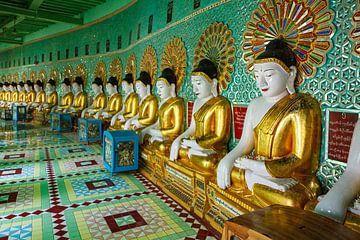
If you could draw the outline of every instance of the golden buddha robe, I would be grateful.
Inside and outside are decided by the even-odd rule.
[[[61,101],[61,105],[58,106],[60,109],[61,110],[70,108],[72,106],[74,98],[74,96],[72,92],[69,92],[67,93],[62,97]]]
[[[19,96],[18,101],[23,103],[26,102],[26,91],[24,90],[25,91],[21,91],[19,94]]]
[[[156,97],[153,95],[149,95],[140,103],[139,110],[139,114],[138,121],[143,127],[139,129],[141,129],[148,126],[153,124],[157,121],[157,117],[158,103]]]
[[[12,91],[11,98],[11,102],[18,102],[19,98],[19,92],[18,91],[14,91],[13,93]]]
[[[75,112],[74,114],[78,114],[86,107],[87,101],[87,94],[84,92],[78,92],[74,97],[74,99],[72,107],[74,108]]]
[[[91,113],[86,111],[85,118],[89,118],[91,117],[101,110],[105,108],[106,104],[106,95],[104,93],[100,93],[98,94],[97,94],[91,107],[90,108],[93,112]]]
[[[321,111],[318,102],[308,94],[296,93],[285,97],[278,102],[268,111],[260,122],[254,129],[255,147],[254,154],[265,158],[265,165],[268,173],[275,178],[291,178],[297,180],[298,184],[284,192],[256,183],[253,187],[253,195],[256,204],[262,207],[268,206],[272,204],[278,204],[302,208],[311,199],[315,198],[320,191],[320,187],[316,177],[320,153],[321,135]],[[236,186],[246,188],[246,184],[244,176],[244,169],[233,168],[231,175],[232,183]]]
[[[29,104],[33,103],[35,100],[36,96],[36,92],[33,90],[29,91],[26,95],[26,103]]]
[[[110,121],[111,117],[117,113],[122,109],[122,98],[121,94],[117,93],[114,93],[110,98],[107,104],[107,106],[105,112],[107,112],[109,115],[109,117],[107,117],[101,116],[100,119],[104,121]]]
[[[2,90],[0,93],[0,101],[3,101],[5,97],[5,94]]]
[[[188,148],[180,148],[179,153],[179,161],[191,168],[203,173],[214,175],[215,168],[219,160],[223,158],[229,150],[227,146],[230,136],[230,131],[231,109],[230,104],[226,98],[221,96],[217,96],[212,98],[203,105],[201,107],[198,111],[194,113],[195,127],[195,134],[189,139],[195,140],[199,146],[205,149],[213,150],[215,153],[208,156],[200,156],[192,155],[189,160],[188,155]]]
[[[58,104],[58,95],[56,91],[54,91],[50,93],[47,97],[46,102],[48,106],[43,110],[48,111],[50,110]]]
[[[180,135],[184,130],[184,119],[185,121],[184,112],[184,102],[182,98],[178,97],[172,97],[160,106],[158,113],[159,117],[159,129],[161,133],[165,140],[161,142],[159,141],[155,141],[151,144],[148,140],[144,142],[143,147],[154,150],[154,146],[156,150],[158,150],[166,155],[169,155],[171,145],[174,139]],[[152,136],[146,135],[144,139],[148,139]]]
[[[11,91],[6,91],[4,95],[4,100],[8,102],[10,102],[12,100],[12,96]]]
[[[44,91],[40,91],[36,96],[35,101],[35,103],[42,104],[45,102],[46,98],[46,93]]]
[[[131,92],[126,98],[124,104],[124,111],[123,115],[125,119],[126,120],[127,120],[135,116],[138,112],[139,108],[139,103],[138,96],[135,92]],[[124,123],[121,123],[120,119],[117,119],[114,125],[109,127],[109,130],[123,130],[124,128]]]

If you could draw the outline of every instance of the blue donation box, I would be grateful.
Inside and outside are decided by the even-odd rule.
[[[120,130],[120,131],[104,131],[103,148],[103,161],[105,166],[107,170],[113,173],[116,172],[122,172],[134,170],[138,170],[138,164],[139,140],[138,136],[135,131]]]
[[[26,106],[12,106],[12,120],[15,121],[26,121]]]
[[[50,115],[50,128],[59,132],[64,131],[71,131],[72,129],[72,117],[71,113],[65,113],[51,112]]]
[[[101,140],[102,138],[102,121],[97,119],[89,119],[79,118],[78,121],[78,137],[80,141],[94,141]]]

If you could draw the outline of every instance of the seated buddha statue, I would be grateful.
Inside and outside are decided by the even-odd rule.
[[[25,86],[26,96],[26,104],[27,108],[34,102],[36,97],[36,93],[34,89],[33,90],[34,85],[32,81],[28,80],[25,83],[24,88]]]
[[[217,185],[223,189],[227,188],[235,194],[251,194],[254,204],[263,207],[273,204],[278,204],[302,208],[311,199],[316,197],[320,190],[316,175],[319,159],[321,136],[321,111],[318,102],[308,94],[295,93],[294,83],[297,73],[295,54],[282,39],[276,39],[269,42],[264,52],[257,56],[254,62],[254,74],[257,85],[261,92],[262,96],[252,100],[247,108],[242,136],[237,146],[221,160],[217,168]]]
[[[121,85],[123,90],[125,94],[124,100],[124,104],[122,105],[122,109],[111,118],[111,122],[110,125],[109,130],[123,130],[124,128],[125,121],[133,117],[138,113],[139,105],[138,95],[134,92],[134,88],[133,83],[134,81],[133,76],[131,73],[127,73],[122,81]]]
[[[139,78],[137,79],[135,84],[135,88],[140,100],[138,114],[131,118],[126,121],[124,127],[125,130],[140,130],[146,127],[155,123],[157,119],[158,102],[155,96],[151,94],[152,89],[151,80],[149,73],[142,71]]]
[[[41,80],[37,80],[35,84],[34,83],[34,88],[36,95],[35,100],[34,102],[30,104],[29,109],[37,108],[39,106],[45,102],[46,98],[46,94],[44,90],[43,89],[43,82]]]
[[[227,145],[230,137],[230,125],[231,111],[230,104],[226,98],[222,96],[218,96],[217,82],[218,74],[216,64],[207,59],[202,59],[197,67],[192,71],[191,82],[196,98],[189,128],[175,139],[171,146],[170,155],[170,160],[173,161],[177,160],[184,165],[203,174],[211,176],[214,175],[215,168],[218,162],[228,151]]]
[[[343,223],[346,216],[347,210],[351,202],[359,195],[360,191],[360,174],[359,176],[360,168],[360,120],[358,120],[355,126],[349,153],[348,157],[347,166],[343,174],[335,184],[329,191],[320,201],[315,208],[315,212],[327,217],[334,219],[336,221]],[[353,206],[357,209],[360,210],[360,206]]]
[[[156,123],[149,126],[142,130],[140,136],[140,141],[143,145],[143,148],[147,148],[151,151],[158,150],[165,155],[169,156],[171,144],[175,138],[179,136],[184,130],[184,100],[176,95],[176,76],[173,70],[169,68],[165,68],[156,83],[157,92],[160,99],[158,115],[158,119]]]
[[[83,91],[84,85],[83,87],[83,82],[82,77],[79,76],[78,75],[72,83],[72,88],[74,95],[74,97],[72,105],[68,108],[64,109],[64,112],[72,113],[73,117],[79,117],[86,106],[87,104],[87,94]],[[77,122],[76,120],[75,123]]]
[[[64,110],[69,108],[72,106],[73,102],[74,96],[71,90],[71,83],[69,78],[65,78],[61,84],[61,89],[63,93],[63,95],[61,99],[61,103],[58,105],[52,108],[51,112],[64,112]]]
[[[49,113],[53,107],[56,107],[58,103],[58,95],[56,91],[56,84],[55,80],[51,79],[49,79],[46,85],[46,102],[38,106],[38,112],[42,112]]]
[[[11,108],[14,103],[18,102],[19,92],[17,90],[17,84],[14,82],[12,82],[9,87],[9,88],[11,95],[10,99],[7,103],[7,107]]]
[[[25,88],[24,83],[25,82],[21,81],[17,84],[17,90],[19,94],[18,97],[18,101],[13,104],[17,105],[26,105],[26,93],[27,95]]]
[[[108,126],[110,121],[112,117],[120,111],[122,107],[122,97],[120,93],[118,91],[118,82],[116,78],[116,77],[111,76],[108,80],[106,84],[106,90],[109,95],[109,100],[108,100],[106,108],[104,109],[99,110],[95,115],[95,119],[99,119],[101,120]]]
[[[4,100],[0,101],[0,107],[5,107],[10,100],[11,100],[11,96],[10,85],[8,82],[4,82],[3,86],[2,87],[4,95],[3,99]]]
[[[4,101],[5,95],[5,91],[3,87],[4,85],[1,81],[0,84],[0,107],[1,105]]]
[[[93,102],[91,106],[87,108],[84,109],[81,114],[81,118],[90,118],[94,117],[95,114],[106,107],[106,96],[103,91],[103,81],[98,77],[96,77],[92,83],[92,90],[94,93],[95,97]]]

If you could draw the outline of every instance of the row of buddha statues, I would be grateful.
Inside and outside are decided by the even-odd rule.
[[[254,205],[261,207],[277,204],[303,208],[321,193],[320,185],[316,175],[320,158],[321,132],[321,111],[319,103],[309,94],[296,92],[294,85],[297,75],[295,53],[280,39],[269,41],[265,51],[255,58],[253,72],[255,80],[262,95],[252,100],[247,108],[242,135],[236,147],[229,151],[228,144],[230,138],[231,106],[229,101],[218,93],[218,73],[216,63],[206,59],[201,60],[192,72],[191,83],[196,98],[193,108],[190,125],[185,131],[185,113],[184,100],[177,95],[176,88],[177,75],[171,68],[164,69],[156,82],[156,88],[159,101],[152,93],[153,83],[148,72],[142,71],[136,81],[131,73],[127,73],[120,83],[124,94],[123,98],[118,90],[118,79],[110,77],[106,84],[106,90],[109,96],[108,101],[103,89],[103,81],[96,77],[91,86],[95,96],[92,104],[87,108],[87,95],[84,90],[82,77],[76,77],[73,82],[65,78],[61,84],[63,95],[59,104],[54,81],[50,80],[46,83],[47,96],[42,89],[42,82],[38,81],[33,85],[31,81],[17,84],[4,84],[0,93],[0,107],[9,107],[13,105],[25,105],[36,114],[54,112],[70,113],[77,117],[101,119],[108,130],[135,130],[139,135],[142,150],[145,154],[159,153],[170,162],[174,162],[208,179],[220,189],[225,189],[235,197],[250,196]],[[335,212],[336,198],[340,197],[339,188],[331,200],[325,199],[328,203],[319,203],[318,212],[334,214],[343,220],[349,200],[342,204],[341,213]],[[359,177],[352,175],[348,179],[355,183],[341,198],[353,199],[359,191]],[[351,168],[358,169],[360,162],[359,148],[352,146],[348,163]],[[358,125],[354,134],[360,135]]]

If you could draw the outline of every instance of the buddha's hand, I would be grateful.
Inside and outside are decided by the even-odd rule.
[[[150,139],[150,143],[153,143],[154,141],[158,141],[161,142],[165,140],[161,137],[157,136],[152,136]]]
[[[124,129],[126,130],[130,130],[130,126],[131,126],[133,121],[131,120],[129,120],[125,122]]]
[[[225,189],[231,185],[231,172],[234,165],[234,160],[228,155],[226,155],[219,163],[217,169],[217,184],[221,189]]]
[[[122,114],[121,113],[118,117],[118,119],[119,119],[121,123],[125,122],[126,120]]]
[[[180,148],[181,140],[180,138],[176,138],[172,144],[171,146],[170,155],[170,160],[173,161],[177,160],[178,158],[178,153]]]
[[[84,118],[85,117],[86,109],[83,111],[82,110],[81,117],[82,118]]]
[[[202,151],[203,150],[205,149],[201,147],[196,141],[197,140],[183,139],[182,143],[181,143],[183,147],[188,148],[189,148]]]
[[[109,118],[110,116],[111,115],[107,112],[102,112],[102,114],[101,115],[106,118]]]
[[[235,166],[242,169],[247,169],[252,171],[256,173],[257,172],[261,169],[262,169],[265,163],[261,160],[256,160],[244,158],[239,159],[239,158],[235,160],[234,166]]]
[[[115,125],[117,119],[117,115],[113,116],[111,120],[110,125],[113,126]]]
[[[132,123],[132,125],[134,125],[136,129],[143,127],[142,126],[138,120],[133,120]]]

